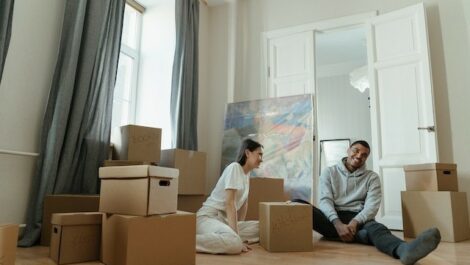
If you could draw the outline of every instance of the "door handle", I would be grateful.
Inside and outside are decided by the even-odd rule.
[[[429,132],[435,132],[435,126],[429,126],[425,127],[419,127],[416,129],[421,130],[427,130]]]

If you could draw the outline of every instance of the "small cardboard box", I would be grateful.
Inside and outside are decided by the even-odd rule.
[[[206,153],[202,152],[179,149],[169,149],[167,150],[162,150],[161,160],[159,165],[167,167],[171,167],[179,169],[178,194],[191,195],[200,194],[205,194],[206,176]]]
[[[271,252],[309,251],[313,251],[312,207],[306,204],[277,202],[262,202],[258,205],[260,206],[259,215],[260,243],[262,247]]]
[[[422,191],[402,191],[401,194],[403,221],[403,227],[404,237],[409,237],[413,238],[425,230],[432,227],[437,227],[440,231],[442,241],[451,242],[456,242],[468,239],[470,236],[468,216],[467,201],[465,192],[456,192],[442,191],[438,192]]]
[[[160,161],[161,145],[161,129],[134,125],[121,126],[120,141],[115,142],[116,158],[118,160],[128,160],[139,161],[158,162]]]
[[[101,167],[99,170],[99,176],[101,180],[100,203],[99,212],[144,216],[159,214],[174,213],[177,209],[177,199],[178,169],[146,165],[138,165],[135,166]]]
[[[99,195],[81,195],[59,194],[54,195],[46,195],[44,199],[43,212],[43,217],[41,229],[41,245],[46,246],[50,246],[51,228],[51,217],[53,213],[60,213],[83,212],[97,212],[99,209]]]
[[[286,201],[284,191],[284,180],[280,178],[264,178],[256,177],[254,178],[250,178],[250,191],[248,197],[248,207],[247,211],[246,220],[259,220],[259,215],[258,213],[259,209],[259,202],[279,202]]]
[[[404,166],[406,185],[406,190],[411,191],[458,191],[457,167],[456,164],[430,163],[431,164],[426,164],[408,165]]]
[[[102,262],[108,265],[193,265],[195,264],[196,219],[195,214],[182,212],[175,213],[177,214],[159,215],[145,217],[118,215],[103,216],[102,253]]]
[[[196,213],[202,206],[203,202],[204,203],[208,196],[206,195],[178,195],[178,210],[181,211]]]
[[[0,224],[0,265],[15,265],[16,252],[18,237],[19,226],[16,224]]]
[[[58,264],[76,263],[99,260],[100,258],[101,231],[102,213],[72,213],[52,214],[52,228],[50,252],[50,257]]]

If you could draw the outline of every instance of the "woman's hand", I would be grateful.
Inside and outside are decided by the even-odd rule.
[[[242,252],[248,252],[252,250],[250,246],[248,244],[244,243],[243,242]]]

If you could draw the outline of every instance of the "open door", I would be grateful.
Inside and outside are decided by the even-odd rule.
[[[381,177],[383,192],[382,204],[377,219],[392,229],[402,229],[402,221],[400,191],[405,190],[405,185],[403,165],[412,164],[438,162],[437,137],[436,139],[431,70],[429,61],[428,40],[424,6],[422,3],[376,17],[371,19],[368,25],[369,30],[368,51],[371,105],[372,146],[374,162],[374,169]]]

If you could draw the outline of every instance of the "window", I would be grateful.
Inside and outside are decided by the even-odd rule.
[[[120,126],[133,123],[135,122],[136,96],[139,59],[139,54],[142,14],[126,3],[123,24],[123,29],[121,43],[121,47],[116,80],[113,102],[111,133],[111,142],[115,142],[119,138],[120,130]]]

